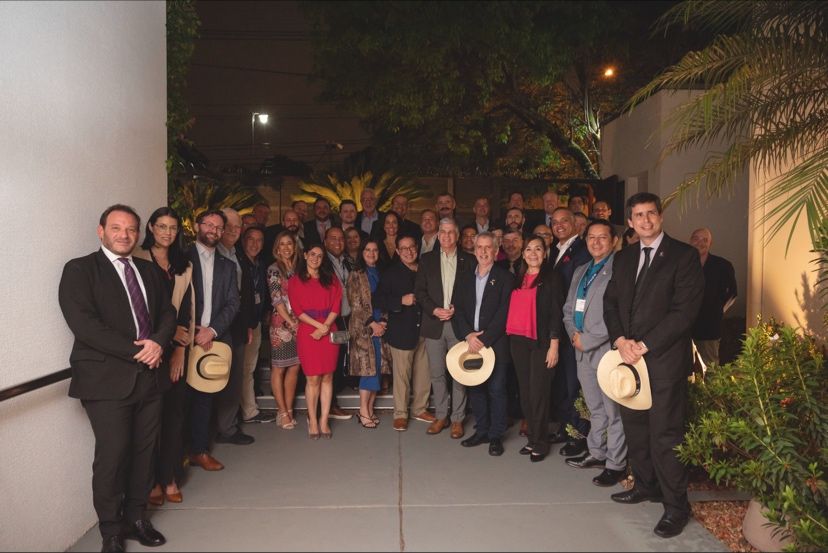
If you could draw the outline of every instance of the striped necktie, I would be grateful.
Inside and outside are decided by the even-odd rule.
[[[138,323],[138,339],[141,340],[148,338],[151,333],[152,327],[146,303],[135,273],[130,263],[128,258],[121,257],[117,259],[123,264],[129,297]]]

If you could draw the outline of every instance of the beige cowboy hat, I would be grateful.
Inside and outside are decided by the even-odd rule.
[[[454,380],[465,386],[475,386],[483,383],[492,375],[495,359],[495,353],[491,347],[482,348],[476,355],[468,351],[468,344],[464,341],[460,341],[449,350],[446,356],[446,362],[449,372]]]
[[[636,410],[646,410],[652,407],[652,398],[649,377],[646,363],[642,357],[633,366],[624,362],[618,350],[609,350],[600,360],[597,371],[597,380],[602,391],[610,398],[616,402],[628,408]]]
[[[196,390],[207,393],[213,393],[221,391],[228,384],[232,355],[231,347],[223,342],[214,341],[211,348],[207,351],[198,345],[194,345],[190,352],[187,375],[187,383]]]

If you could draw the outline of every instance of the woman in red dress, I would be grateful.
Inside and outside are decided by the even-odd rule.
[[[323,248],[318,244],[308,249],[300,259],[295,273],[290,279],[288,285],[288,295],[292,311],[299,321],[297,336],[298,357],[307,380],[305,391],[308,413],[308,431],[310,439],[332,438],[328,419],[332,400],[333,388],[333,378],[340,346],[329,341],[329,333],[338,329],[334,322],[340,310],[342,287],[338,278],[334,278],[334,269]],[[317,419],[317,407],[321,403],[321,413]]]

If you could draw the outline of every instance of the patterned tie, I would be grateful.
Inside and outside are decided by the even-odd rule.
[[[124,265],[125,278],[130,299],[138,324],[138,339],[142,340],[149,337],[152,329],[151,323],[146,303],[135,273],[130,263],[128,258],[121,257],[117,259]]]
[[[645,256],[644,263],[636,279],[634,293],[634,297],[637,297],[641,289],[649,268],[650,264],[650,256],[652,247],[644,247],[642,249]]]

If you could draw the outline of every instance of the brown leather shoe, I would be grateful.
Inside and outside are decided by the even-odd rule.
[[[406,431],[408,427],[408,419],[404,418],[395,418],[393,422],[393,429],[397,431]]]
[[[156,484],[151,491],[148,499],[148,503],[152,505],[159,506],[164,505],[164,495],[162,489],[160,485]]]
[[[464,436],[465,432],[462,422],[452,422],[451,425],[451,439],[459,439]]]
[[[426,410],[419,414],[413,415],[413,418],[416,420],[429,423],[433,423],[438,419],[432,414]]]
[[[448,419],[437,419],[429,426],[426,432],[432,435],[438,434],[445,428],[450,425]]]
[[[172,503],[180,503],[184,500],[180,490],[178,492],[172,493],[164,492],[164,496],[166,500]]]
[[[202,453],[197,455],[190,455],[189,459],[191,465],[196,465],[208,471],[218,471],[223,469],[224,465],[214,458],[208,453]]]

